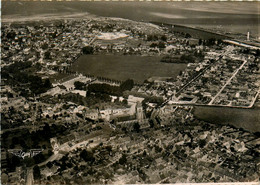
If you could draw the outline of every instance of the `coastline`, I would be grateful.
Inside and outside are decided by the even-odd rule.
[[[32,16],[22,16],[17,14],[15,15],[2,15],[2,23],[19,23],[35,21],[40,21],[55,20],[70,19],[81,18],[79,19],[90,18],[94,18],[98,16],[88,13],[89,12],[83,13],[77,13],[69,14],[69,12],[64,12],[66,13],[48,14],[40,14],[36,16],[30,17]]]

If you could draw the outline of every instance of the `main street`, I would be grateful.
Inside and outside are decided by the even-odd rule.
[[[228,84],[230,84],[231,81],[243,67],[247,62],[248,61],[244,60],[243,64],[234,72],[232,76],[228,79],[224,85],[220,90],[212,99],[209,103],[208,105],[212,105],[214,101],[225,88]]]
[[[26,185],[33,185],[34,183],[33,173],[33,169],[32,168],[28,168],[27,170],[27,174]]]
[[[212,63],[202,70],[201,72],[188,82],[182,87],[181,88],[176,94],[179,94],[191,84],[203,75],[214,63],[215,65],[215,62]],[[170,96],[160,107],[162,107],[166,105],[172,98],[174,95]],[[228,53],[226,52],[230,52],[227,50],[225,53],[218,57],[219,58],[215,60],[221,60],[223,57],[224,56]]]

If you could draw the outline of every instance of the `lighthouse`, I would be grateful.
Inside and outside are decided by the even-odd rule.
[[[249,41],[250,34],[248,30],[247,35],[247,41]]]

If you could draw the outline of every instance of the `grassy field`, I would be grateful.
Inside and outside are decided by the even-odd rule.
[[[89,74],[96,76],[100,76],[112,79],[119,80],[133,79],[136,83],[142,83],[144,80],[154,76],[167,77],[171,77],[175,78],[178,74],[186,68],[186,64],[176,64],[164,63],[160,62],[161,57],[157,56],[149,57],[151,56],[130,56],[108,55],[83,55],[74,63],[71,69],[82,73]]]

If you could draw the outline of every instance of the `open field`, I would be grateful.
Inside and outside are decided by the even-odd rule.
[[[231,108],[225,107],[214,107],[204,106],[206,107],[198,106],[200,107],[195,107],[195,116],[200,119],[211,123],[221,124],[225,125],[229,124],[234,126],[238,128],[243,128],[246,130],[253,132],[260,132],[260,108],[248,109]]]
[[[180,71],[186,69],[186,64],[176,64],[164,63],[160,62],[161,57],[155,56],[152,57],[148,56],[137,56],[103,55],[83,55],[75,62],[70,70],[79,72],[96,76],[100,76],[112,79],[119,80],[133,79],[136,83],[141,83],[145,80],[153,76],[167,77],[171,77],[176,78]]]

